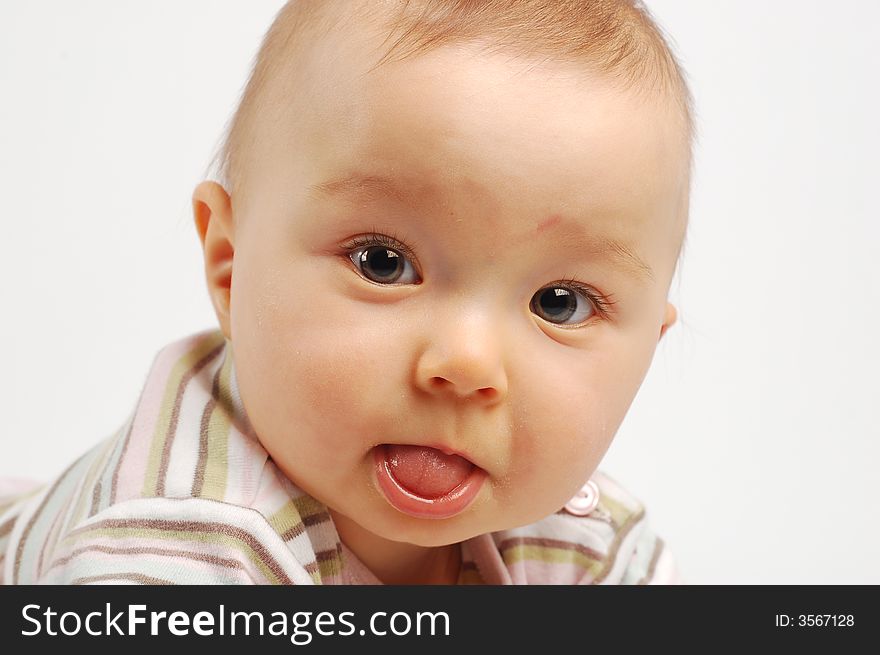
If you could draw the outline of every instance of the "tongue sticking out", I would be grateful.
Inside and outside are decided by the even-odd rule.
[[[459,455],[447,455],[434,448],[408,445],[386,445],[386,459],[391,472],[399,483],[413,493],[424,498],[435,498],[445,495],[461,484],[475,467],[471,462]]]

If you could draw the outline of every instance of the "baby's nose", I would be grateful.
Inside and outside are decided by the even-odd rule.
[[[447,320],[433,323],[424,350],[420,354],[416,371],[416,384],[421,390],[433,394],[443,394],[465,399],[487,402],[498,402],[507,395],[508,383],[503,354],[503,343],[497,323],[483,311],[455,316]]]

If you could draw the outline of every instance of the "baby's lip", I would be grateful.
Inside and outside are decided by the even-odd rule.
[[[449,461],[438,465],[436,455],[429,455],[428,451],[444,452],[440,447],[408,444],[382,444],[374,448],[372,453],[376,482],[386,500],[397,510],[414,517],[429,519],[447,519],[462,513],[476,499],[487,477],[486,472],[455,450],[444,454]],[[420,452],[427,454],[427,460],[421,459]],[[402,463],[397,457],[405,458]]]

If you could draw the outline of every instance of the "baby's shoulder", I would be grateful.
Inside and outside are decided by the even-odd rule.
[[[17,543],[10,580],[17,583],[80,584],[103,583],[178,584],[314,584],[314,576],[303,563],[314,559],[304,557],[281,536],[266,517],[255,509],[209,499],[152,497],[117,502],[51,537],[32,539],[31,527],[40,520],[40,508],[23,525],[23,530],[12,536]]]
[[[113,453],[126,445],[113,438],[91,450],[50,483],[16,505],[15,514],[9,521],[8,539],[0,540],[0,563],[8,573],[0,578],[15,583],[127,582],[205,584],[314,584],[319,569],[312,544],[301,536],[316,510],[308,502],[308,498],[287,487],[276,468],[256,451],[251,457],[237,456],[246,477],[217,476],[217,470],[208,470],[201,489],[181,482],[179,473],[170,466],[159,487],[149,473],[149,459],[142,464],[144,475],[126,477]]]

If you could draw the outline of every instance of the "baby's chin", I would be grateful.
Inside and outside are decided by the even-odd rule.
[[[363,527],[383,539],[428,548],[435,548],[463,542],[483,534],[512,529],[532,523],[540,517],[504,517],[501,512],[485,503],[486,506],[473,506],[465,514],[443,519],[417,518],[403,514],[389,507],[391,514],[383,516],[382,520]]]

